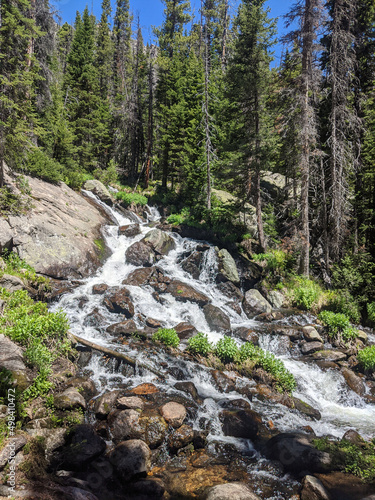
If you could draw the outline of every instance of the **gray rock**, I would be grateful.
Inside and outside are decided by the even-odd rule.
[[[78,390],[73,387],[70,387],[63,392],[64,393],[59,394],[54,397],[54,405],[59,409],[63,410],[80,408],[84,410],[86,409],[86,404],[85,400]]]
[[[348,356],[340,351],[332,350],[321,350],[312,354],[313,359],[318,360],[331,361],[336,362],[344,360],[345,360]]]
[[[22,348],[10,340],[9,338],[2,334],[0,334],[0,368],[4,368],[10,370],[11,372],[18,371],[22,371],[26,370],[23,358],[23,352]]]
[[[222,484],[212,487],[207,490],[207,495],[204,500],[260,500],[260,498],[249,489],[245,484],[239,483],[225,483],[227,484]]]
[[[64,490],[64,498],[67,500],[98,500],[97,496],[90,492],[80,488],[72,486],[67,486],[69,487],[64,487],[63,492]]]
[[[11,452],[16,454],[27,444],[27,439],[23,436],[17,436],[17,437],[9,439],[6,441],[5,445],[0,452],[0,470],[2,470],[8,462]]]
[[[116,404],[118,409],[124,410],[127,409],[131,409],[135,410],[138,409],[143,410],[144,406],[144,403],[141,398],[135,396],[131,396],[129,397],[122,397],[118,399]]]
[[[282,308],[285,299],[283,294],[281,292],[273,290],[269,292],[268,297],[269,301],[272,306],[273,307],[277,309]]]
[[[94,410],[96,418],[103,420],[107,417],[110,412],[115,408],[117,399],[120,395],[120,390],[115,390],[104,394],[98,398],[95,402],[94,406]]]
[[[8,290],[10,292],[11,292],[28,289],[27,288],[21,279],[18,277],[6,274],[4,274],[0,279],[0,288],[4,288]]]
[[[303,401],[295,397],[292,397],[295,409],[296,409],[308,417],[313,419],[314,420],[320,420],[321,418],[321,413],[310,405]]]
[[[314,326],[309,325],[303,327],[302,330],[304,338],[307,342],[319,342],[323,343],[323,340]]]
[[[194,302],[201,306],[203,306],[210,303],[210,299],[205,295],[186,283],[176,280],[172,280],[165,290],[173,296],[174,296],[176,300],[184,302],[189,301]]]
[[[69,470],[76,469],[80,469],[87,463],[102,454],[106,448],[106,444],[104,440],[96,434],[90,425],[82,424],[77,426],[69,437],[70,441],[69,446],[64,450],[63,457],[63,463],[59,465],[69,467]]]
[[[89,180],[87,181],[86,181],[83,187],[85,190],[90,191],[94,194],[102,201],[107,204],[112,206],[114,202],[114,200],[112,196],[108,190],[101,181],[97,180]]]
[[[123,235],[127,237],[133,237],[141,233],[140,225],[137,223],[138,224],[133,224],[122,226],[119,227],[118,232],[119,235]]]
[[[108,417],[108,421],[109,427],[113,440],[118,442],[124,440],[142,438],[142,432],[138,424],[140,417],[140,412],[132,409],[127,409],[125,410],[115,410],[110,413]]]
[[[158,229],[154,229],[147,234],[141,241],[145,243],[150,245],[154,252],[161,255],[166,255],[177,246],[174,239],[165,232]]]
[[[314,342],[308,342],[304,343],[301,347],[301,351],[304,355],[308,355],[323,349],[323,343],[321,342],[316,341]]]
[[[225,249],[221,249],[218,253],[219,263],[219,272],[222,278],[226,280],[230,281],[236,285],[240,284],[240,280],[236,264],[233,258],[229,252]]]
[[[109,455],[109,459],[119,475],[121,476],[122,480],[127,481],[131,480],[135,476],[146,476],[151,467],[151,450],[142,440],[129,440],[119,443]]]
[[[271,312],[272,308],[271,304],[261,295],[259,291],[255,289],[251,289],[246,292],[243,302],[243,308],[246,314],[250,319],[257,315],[266,312]]]
[[[27,429],[28,434],[34,437],[39,436],[45,438],[44,444],[45,446],[45,453],[47,460],[51,460],[55,451],[60,448],[64,446],[66,440],[66,436],[67,430],[63,428],[58,428],[54,429]]]
[[[119,289],[115,289],[106,296],[103,302],[107,309],[111,312],[119,314],[123,314],[128,319],[134,316],[134,306],[130,298],[130,294],[127,288],[124,287]]]
[[[193,442],[194,436],[194,430],[188,425],[184,424],[173,432],[168,439],[168,447],[174,452],[181,448],[182,448]]]
[[[210,304],[208,304],[203,307],[203,311],[207,322],[210,328],[216,331],[228,331],[231,329],[231,325],[230,320],[226,313],[225,313],[219,308]]]
[[[367,344],[368,340],[368,336],[365,332],[361,330],[357,330],[357,338],[363,342],[365,344]]]
[[[10,250],[12,248],[13,244],[13,233],[9,225],[8,221],[2,218],[0,218],[0,253],[4,251],[6,249]]]
[[[148,267],[153,266],[156,260],[154,251],[150,248],[151,247],[142,241],[133,243],[126,251],[125,254],[126,262],[127,262],[136,266],[143,266]]]
[[[303,478],[302,483],[302,487],[300,495],[301,500],[330,500],[330,497],[319,479],[313,476],[308,475]]]

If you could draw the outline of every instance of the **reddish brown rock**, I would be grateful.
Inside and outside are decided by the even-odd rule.
[[[129,391],[133,394],[142,395],[154,394],[159,392],[159,390],[154,384],[150,383],[145,383],[137,386]]]
[[[120,288],[107,296],[103,302],[104,304],[110,312],[124,314],[126,318],[130,318],[134,316],[134,306],[130,298],[130,291],[126,288]]]

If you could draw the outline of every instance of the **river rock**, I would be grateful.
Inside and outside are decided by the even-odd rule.
[[[316,342],[305,342],[305,343],[301,345],[301,350],[302,354],[307,355],[311,354],[315,352],[323,349],[323,343],[318,341],[314,341]]]
[[[121,410],[129,409],[138,410],[136,409],[143,410],[144,406],[144,403],[142,399],[138,397],[134,396],[130,396],[128,397],[122,397],[118,399],[117,400],[116,404],[117,408]]]
[[[220,392],[224,392],[226,393],[231,392],[236,390],[236,387],[232,379],[227,375],[221,371],[219,370],[212,370],[211,373],[214,383],[216,387]]]
[[[231,399],[223,400],[219,402],[220,406],[225,409],[232,409],[230,410],[237,409],[251,409],[250,403],[244,399],[239,398],[237,399]]]
[[[129,335],[137,331],[137,327],[134,321],[129,319],[125,321],[113,324],[108,327],[107,327],[106,331],[112,335],[120,336],[125,335]]]
[[[138,423],[141,432],[140,436],[143,441],[152,449],[156,448],[162,444],[164,440],[168,430],[168,425],[163,417],[159,415],[151,414],[149,415],[142,415]]]
[[[351,370],[345,367],[341,369],[341,370],[346,382],[350,388],[351,389],[356,393],[363,397],[366,391],[366,389],[364,381]]]
[[[0,253],[2,253],[5,249],[10,250],[13,246],[13,233],[6,219],[0,218]],[[5,269],[4,261],[2,259],[1,269]]]
[[[109,414],[108,419],[108,423],[112,438],[116,442],[117,442],[129,439],[136,439],[141,438],[142,432],[138,424],[140,417],[140,412],[132,409],[125,410],[114,410]]]
[[[95,402],[94,406],[94,410],[96,418],[103,420],[107,417],[110,412],[115,408],[116,402],[120,394],[120,390],[113,390],[115,391],[108,392],[99,397]]]
[[[146,476],[151,467],[151,450],[142,440],[130,440],[119,443],[109,455],[109,459],[115,469],[122,479],[124,481],[128,481],[135,477]]]
[[[302,328],[303,335],[305,340],[308,342],[318,342],[323,343],[323,339],[322,338],[314,326],[308,325]]]
[[[191,275],[194,279],[198,279],[200,275],[203,258],[204,254],[203,253],[198,251],[194,251],[186,258],[182,261],[181,266],[183,270]]]
[[[118,232],[119,235],[123,235],[127,237],[133,237],[141,233],[140,225],[138,223],[136,224],[132,224],[121,226],[119,227]]]
[[[268,292],[268,299],[272,307],[279,309],[283,307],[285,299],[284,295],[280,292],[275,290]]]
[[[174,328],[180,339],[181,340],[185,340],[190,338],[194,336],[198,332],[196,328],[190,324],[186,322],[182,322],[175,326]]]
[[[151,383],[143,383],[131,389],[130,393],[138,395],[146,395],[155,394],[161,391],[153,384]]]
[[[244,341],[247,342],[253,343],[254,345],[258,345],[259,343],[259,334],[250,328],[246,327],[238,327],[233,330],[233,332],[234,336],[239,338]]]
[[[154,273],[155,273],[156,269],[155,267],[146,267],[144,268],[136,269],[128,275],[128,277],[121,283],[123,284],[135,286],[140,286],[149,284],[149,282]]]
[[[97,284],[92,287],[92,294],[97,295],[103,295],[108,289],[109,288],[107,284],[103,283],[99,284]]]
[[[221,249],[218,253],[219,263],[219,269],[218,280],[220,281],[224,280],[225,281],[229,281],[237,285],[240,283],[240,280],[236,264],[233,258],[229,252],[225,249]]]
[[[68,379],[67,384],[68,387],[72,387],[78,389],[86,401],[88,401],[94,397],[97,393],[97,390],[94,381],[88,377],[83,376],[79,377],[75,377]]]
[[[175,243],[174,239],[165,232],[158,229],[153,229],[152,231],[148,232],[142,241],[150,246],[154,252],[160,255],[166,255],[176,247],[176,243]]]
[[[174,402],[169,402],[161,407],[160,412],[164,419],[174,428],[180,427],[183,423],[187,415],[186,408],[182,405],[178,403]]]
[[[300,495],[301,500],[330,500],[330,497],[319,479],[313,476],[308,475],[303,478],[302,483],[302,487]]]
[[[184,302],[188,301],[196,303],[202,307],[209,303],[211,301],[208,297],[191,286],[187,284],[177,280],[172,280],[165,290],[169,293],[178,301]]]
[[[78,468],[78,470],[90,461],[104,453],[106,446],[105,441],[95,433],[91,426],[86,424],[80,424],[69,435],[69,446],[64,450],[63,455],[65,464],[70,470]]]
[[[230,320],[226,313],[225,313],[219,308],[210,304],[208,304],[203,307],[203,311],[207,322],[210,328],[215,331],[231,331],[231,325]]]
[[[364,440],[363,439],[358,432],[352,429],[351,429],[347,431],[346,432],[342,438],[343,441],[349,441],[349,442],[358,446],[360,446],[364,444]]]
[[[27,288],[26,286],[20,278],[16,276],[5,274],[0,278],[0,288],[4,288],[10,292],[12,292],[20,290],[26,290]]]
[[[126,262],[132,264],[136,266],[151,267],[155,263],[156,259],[154,251],[143,241],[133,243],[126,251],[125,254]]]
[[[312,473],[317,472],[323,472],[332,469],[332,460],[329,454],[318,450],[312,445],[308,437],[304,434],[295,432],[289,433],[281,433],[271,438],[266,444],[265,450],[267,458],[278,460],[283,466],[285,470],[295,473],[308,472]]]
[[[348,356],[340,351],[332,350],[321,350],[312,354],[313,359],[318,360],[337,362],[345,360]]]
[[[88,314],[86,316],[84,319],[83,324],[85,326],[90,326],[94,328],[98,328],[105,323],[105,317],[99,312],[98,308],[96,308]]]
[[[114,202],[114,200],[112,196],[108,190],[101,181],[94,179],[90,179],[84,183],[83,188],[88,191],[90,191],[97,196],[100,200],[109,205],[112,206]]]
[[[62,393],[54,396],[54,403],[55,407],[61,410],[76,409],[80,408],[84,410],[86,409],[86,404],[85,400],[78,390],[73,387],[70,387]]]
[[[242,302],[243,298],[243,294],[239,288],[232,282],[230,281],[225,281],[227,282],[222,282],[218,283],[217,288],[226,296],[231,299],[236,303],[238,302]]]
[[[177,382],[174,386],[176,389],[184,392],[188,394],[192,397],[194,401],[199,402],[201,401],[196,387],[194,383],[189,381],[183,381],[181,382]]]
[[[184,424],[173,432],[168,439],[168,447],[174,452],[184,447],[193,442],[194,436],[194,430],[188,425]]]
[[[320,420],[321,418],[321,413],[317,410],[307,403],[295,397],[292,397],[292,398],[295,410],[296,409],[308,417],[313,419],[314,420]]]
[[[243,304],[243,309],[246,314],[250,319],[259,314],[266,312],[272,312],[272,307],[266,299],[261,295],[259,291],[255,289],[252,289],[247,291],[244,297]]]
[[[245,484],[239,483],[225,483],[227,484],[222,484],[209,488],[205,497],[205,500],[260,500],[260,498],[249,489]]]
[[[248,409],[241,409],[237,410],[225,410],[220,413],[219,417],[223,425],[223,429],[224,435],[234,437],[254,440],[257,438],[262,422],[261,416],[255,411]]]
[[[107,309],[111,312],[115,313],[124,314],[126,318],[130,318],[134,316],[134,306],[130,298],[130,294],[127,288],[121,288],[108,295],[103,302]]]

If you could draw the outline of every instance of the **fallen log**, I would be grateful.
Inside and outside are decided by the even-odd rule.
[[[79,343],[85,346],[98,351],[108,356],[124,362],[129,365],[135,368],[143,368],[158,376],[160,378],[165,379],[166,377],[164,374],[152,367],[146,363],[140,362],[135,359],[124,354],[94,343],[89,341],[70,333],[70,337],[77,343]]]

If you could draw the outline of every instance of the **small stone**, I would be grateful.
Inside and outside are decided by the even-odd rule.
[[[122,397],[118,399],[116,404],[117,408],[122,409],[120,410],[130,409],[134,409],[134,410],[138,409],[143,410],[144,407],[144,403],[141,398],[134,396],[135,397],[129,396],[131,397]]]
[[[323,340],[314,326],[309,325],[303,327],[302,330],[304,338],[307,342],[319,342],[323,343]]]
[[[181,426],[187,415],[186,408],[182,405],[178,403],[174,402],[170,402],[164,405],[163,405],[161,409],[161,413],[164,418],[172,427],[177,428]]]
[[[72,387],[70,387],[63,392],[64,393],[59,394],[54,397],[54,403],[55,407],[62,410],[75,409],[80,408],[84,410],[86,409],[86,404],[85,400],[78,390]]]
[[[301,346],[301,350],[302,354],[307,355],[311,354],[317,351],[322,350],[323,346],[324,345],[320,342],[306,342]]]
[[[205,500],[260,500],[260,498],[249,489],[245,484],[237,483],[225,483],[227,484],[222,484],[209,488]]]

